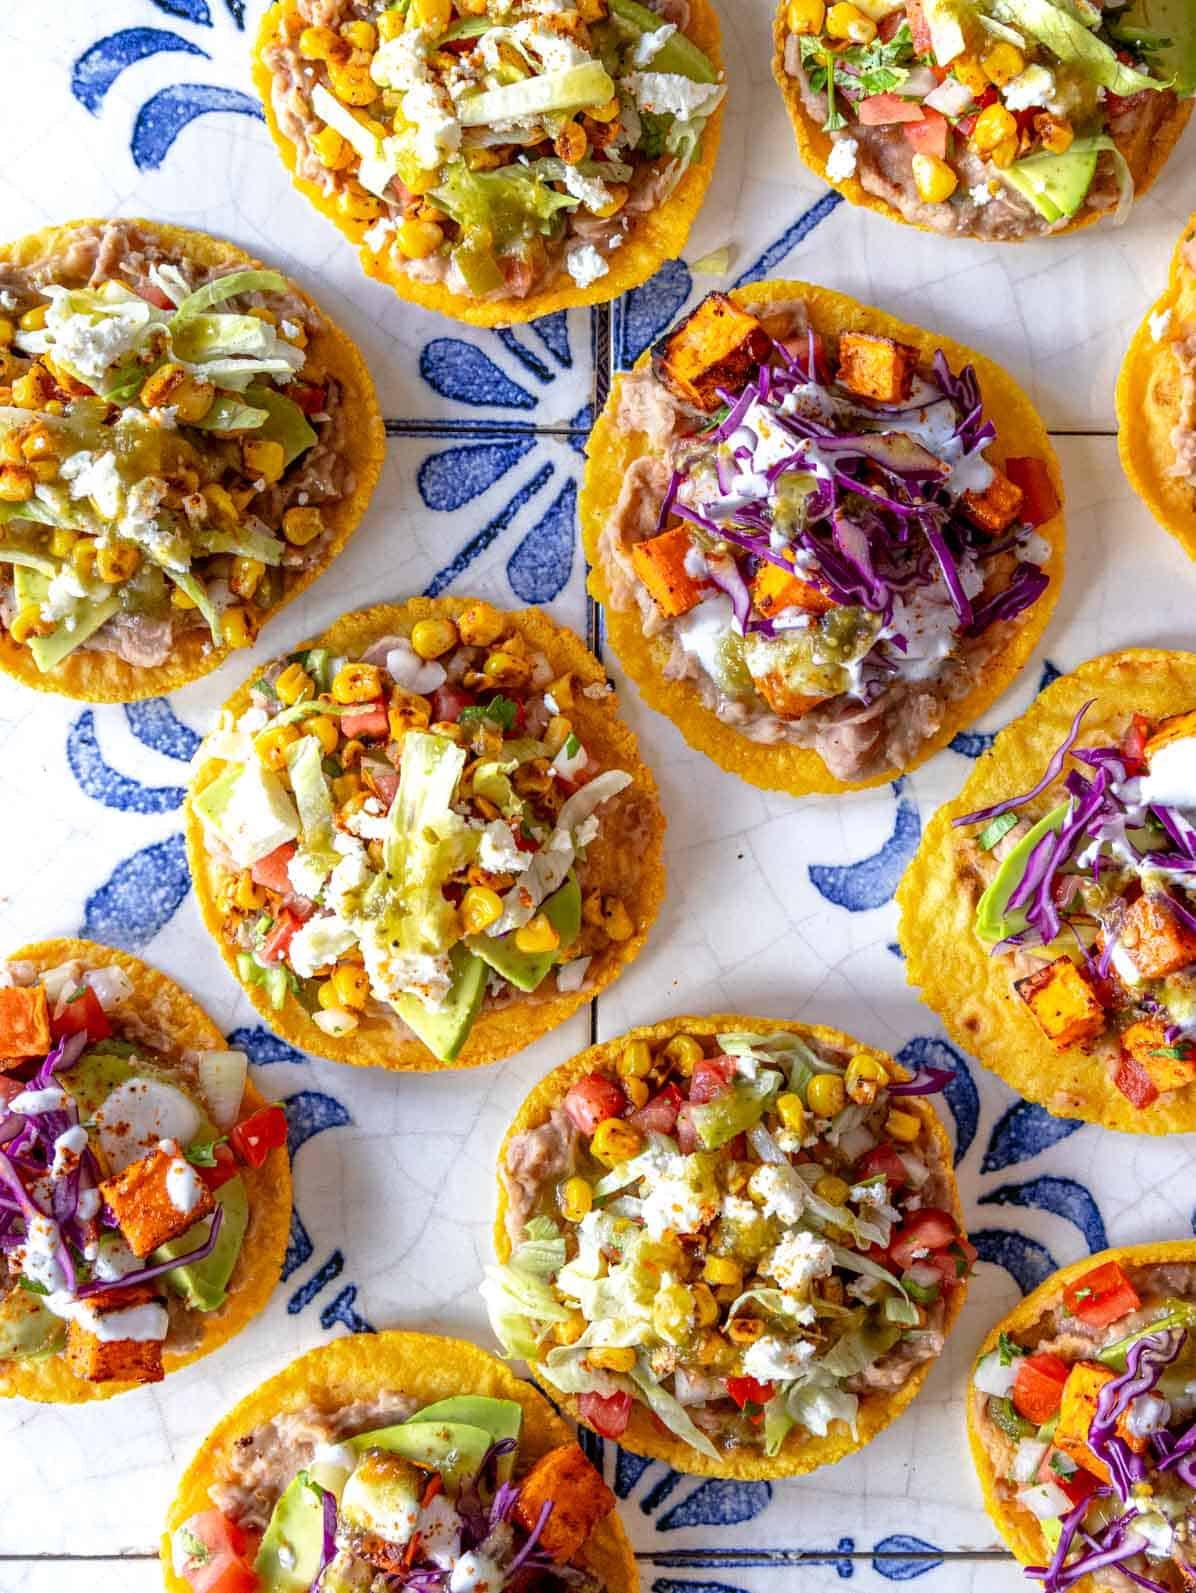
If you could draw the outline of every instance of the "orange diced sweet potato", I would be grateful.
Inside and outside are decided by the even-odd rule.
[[[1086,973],[1066,956],[1061,956],[1035,973],[1015,982],[1015,989],[1028,1006],[1045,1034],[1056,1048],[1063,1049],[1093,1039],[1105,1027],[1105,1014]]]
[[[1165,978],[1196,961],[1196,934],[1176,915],[1165,894],[1142,894],[1126,909],[1118,943],[1143,979]]]
[[[1098,1459],[1089,1446],[1088,1437],[1101,1389],[1117,1375],[1099,1363],[1080,1361],[1071,1366],[1064,1388],[1053,1442],[1080,1466],[1107,1483],[1110,1479],[1108,1468]],[[1144,1452],[1148,1440],[1131,1435],[1124,1415],[1118,1422],[1116,1432],[1138,1453]]]
[[[693,539],[684,527],[675,526],[646,541],[634,544],[630,552],[636,573],[663,615],[670,617],[683,615],[697,605],[709,583],[695,578],[686,568],[685,559],[693,544]]]
[[[124,1237],[134,1255],[144,1258],[159,1247],[183,1233],[214,1210],[215,1202],[210,1191],[201,1182],[196,1202],[189,1210],[181,1211],[171,1199],[167,1179],[174,1156],[160,1147],[99,1185],[101,1197],[114,1213]]]
[[[79,1377],[92,1382],[116,1381],[144,1383],[161,1381],[164,1376],[162,1339],[139,1340],[101,1337],[73,1318],[70,1323],[64,1355],[69,1368]],[[110,1330],[119,1331],[120,1314],[159,1301],[153,1283],[108,1291],[91,1297],[88,1303],[95,1318],[110,1323]]]
[[[1145,1069],[1155,1087],[1160,1093],[1181,1088],[1196,1081],[1196,1049],[1188,1041],[1169,1046],[1166,1040],[1166,1024],[1162,1019],[1150,1018],[1131,1024],[1120,1036],[1123,1050]]]
[[[791,721],[799,719],[826,699],[822,696],[804,694],[796,691],[781,670],[774,670],[762,676],[753,677],[753,684],[757,692],[761,695],[778,718]]]
[[[539,1541],[541,1547],[558,1565],[572,1560],[589,1538],[595,1527],[614,1507],[616,1501],[599,1473],[576,1444],[565,1444],[550,1451],[539,1459],[523,1480],[513,1516],[526,1531],[530,1531],[538,1520],[544,1503],[550,1500],[553,1506]]]
[[[785,608],[796,607],[814,614],[824,613],[835,606],[833,599],[817,585],[785,570],[770,562],[763,562],[753,580],[751,589],[754,605],[765,618],[772,618]]]
[[[981,530],[994,535],[1006,529],[1013,521],[1021,507],[1024,495],[1022,489],[994,466],[994,476],[988,487],[981,493],[970,491],[964,493],[961,502],[963,512],[971,522]]]
[[[1196,736],[1196,709],[1179,714],[1161,720],[1154,732],[1145,743],[1144,754],[1148,764],[1154,755],[1163,747],[1172,742]]]
[[[903,402],[910,394],[918,357],[917,350],[893,339],[870,333],[846,332],[840,336],[837,379],[840,385],[864,397],[883,403]]]
[[[736,306],[725,294],[709,294],[680,326],[659,344],[655,352],[657,372],[674,393],[705,412],[714,412],[722,402],[716,390],[721,387],[737,393],[754,374],[769,345],[759,319]]]
[[[12,986],[0,990],[0,1072],[16,1062],[46,1055],[51,1048],[50,1020],[45,989],[40,985]]]

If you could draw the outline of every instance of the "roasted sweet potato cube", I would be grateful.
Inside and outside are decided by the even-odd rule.
[[[1159,1093],[1181,1088],[1196,1080],[1196,1047],[1183,1039],[1169,1046],[1166,1039],[1166,1024],[1160,1019],[1153,1018],[1140,1021],[1129,1026],[1121,1035],[1122,1051],[1143,1067]]]
[[[194,1201],[185,1211],[175,1204],[168,1179],[171,1167],[178,1157],[160,1147],[99,1185],[101,1197],[113,1211],[123,1235],[134,1255],[144,1258],[159,1247],[183,1233],[214,1210],[215,1202],[211,1193],[201,1181],[192,1190]]]
[[[759,319],[734,305],[727,296],[715,293],[704,299],[687,319],[655,348],[657,372],[676,395],[703,411],[712,412],[720,406],[719,387],[738,392],[756,370],[769,345]]]
[[[22,1060],[46,1055],[51,1047],[50,1021],[45,990],[41,985],[15,986],[0,989],[0,1072]]]
[[[1053,1442],[1080,1466],[1107,1483],[1110,1479],[1108,1469],[1089,1447],[1088,1436],[1096,1411],[1100,1391],[1117,1374],[1098,1363],[1081,1361],[1071,1367],[1064,1388]],[[1124,1416],[1118,1422],[1116,1432],[1137,1452],[1143,1452],[1148,1444],[1146,1439],[1136,1437],[1130,1432]]]
[[[963,513],[979,529],[993,535],[1000,533],[1012,523],[1021,508],[1024,495],[1022,489],[995,467],[993,479],[983,493],[965,492],[961,501]]]
[[[96,1326],[103,1324],[104,1337],[74,1317],[69,1324],[65,1356],[68,1366],[79,1377],[92,1382],[116,1381],[144,1383],[160,1381],[164,1375],[162,1356],[166,1325],[165,1309],[152,1283],[112,1290],[89,1297],[87,1315]],[[107,1334],[121,1332],[122,1319],[133,1328],[135,1319],[124,1314],[136,1312],[138,1332],[145,1328],[145,1307],[156,1307],[161,1311],[162,1338],[109,1338]]]
[[[1196,709],[1162,719],[1145,743],[1144,754],[1148,764],[1155,754],[1163,747],[1174,741],[1196,737]]]
[[[764,617],[771,618],[785,608],[796,607],[814,614],[824,613],[835,606],[833,599],[817,585],[789,572],[770,562],[764,562],[760,567],[752,582],[751,592],[755,606]]]
[[[559,1565],[573,1559],[601,1520],[614,1508],[615,1500],[599,1473],[575,1443],[558,1446],[540,1458],[524,1479],[514,1511],[515,1518],[526,1532],[535,1527],[545,1501],[553,1505],[539,1541],[540,1547]]]
[[[1196,961],[1196,933],[1179,918],[1165,893],[1151,893],[1140,896],[1126,909],[1118,943],[1143,979],[1165,978]]]
[[[1105,1026],[1105,1014],[1087,974],[1066,956],[1061,956],[1035,973],[1015,982],[1015,989],[1028,1006],[1045,1034],[1056,1048],[1063,1049],[1093,1039]]]
[[[662,614],[669,618],[683,615],[697,605],[709,583],[692,575],[686,567],[686,557],[694,545],[690,532],[678,525],[648,540],[632,545],[631,556],[636,573]]]
[[[910,394],[918,358],[917,350],[893,339],[871,333],[845,332],[840,337],[837,379],[840,385],[864,397],[883,403],[903,402]]]
[[[826,700],[824,696],[804,694],[795,690],[782,671],[778,669],[761,676],[754,676],[752,683],[756,690],[764,699],[777,717],[788,721],[797,720]]]

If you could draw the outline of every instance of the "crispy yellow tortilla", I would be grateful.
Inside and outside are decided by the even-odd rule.
[[[725,99],[708,121],[699,152],[662,208],[645,213],[610,259],[610,271],[585,289],[568,279],[522,298],[477,300],[454,292],[442,284],[418,281],[390,264],[388,253],[376,253],[362,240],[373,224],[350,219],[321,187],[298,174],[296,147],[279,126],[272,100],[272,74],[262,59],[265,51],[297,9],[295,0],[279,0],[264,13],[254,50],[253,77],[272,137],[295,186],[357,249],[364,274],[387,285],[403,300],[477,327],[509,326],[564,310],[609,302],[642,283],[681,252],[713,176],[725,108]],[[722,67],[721,32],[716,11],[709,0],[690,0],[690,19],[683,32],[708,56],[716,70]]]
[[[601,665],[572,631],[557,625],[538,609],[523,609],[508,616],[533,649],[545,653],[556,674],[573,673],[576,701],[568,713],[580,738],[603,767],[623,769],[633,776],[632,792],[645,823],[642,844],[622,845],[608,822],[588,850],[587,871],[591,886],[620,894],[635,924],[635,933],[624,943],[613,943],[591,962],[583,991],[519,994],[508,1006],[480,1014],[461,1053],[452,1064],[440,1063],[416,1038],[402,1039],[389,1019],[364,1016],[352,1034],[335,1039],[318,1028],[292,993],[281,1011],[275,1011],[261,986],[241,987],[266,1022],[290,1043],[334,1061],[404,1071],[428,1071],[479,1066],[501,1059],[535,1042],[606,988],[640,952],[664,896],[663,839],[666,824],[651,771],[640,761],[637,739],[618,714],[614,695],[588,699],[581,688],[607,679]],[[429,617],[455,618],[472,599],[415,597],[399,605],[380,605],[345,615],[319,637],[289,650],[316,646],[357,657],[377,639],[391,633],[409,635],[415,623]],[[232,972],[237,974],[235,950],[226,938],[226,921],[217,898],[222,875],[205,846],[202,827],[188,800],[185,826],[189,863],[202,916]],[[224,766],[211,759],[197,767],[190,791],[198,794]],[[226,708],[238,715],[249,707],[248,681],[227,701]]]
[[[335,377],[341,387],[347,420],[342,450],[353,468],[356,484],[352,495],[323,509],[332,532],[319,559],[292,579],[280,601],[266,612],[253,607],[259,629],[322,574],[342,550],[364,514],[379,475],[385,452],[385,436],[371,377],[357,347],[294,282],[289,285],[321,316],[322,328],[308,343],[307,353],[311,368]],[[217,668],[233,649],[213,646],[206,626],[184,633],[171,657],[161,665],[146,668],[128,663],[113,653],[79,647],[48,673],[39,671],[28,649],[0,627],[0,670],[36,689],[90,702],[126,702],[167,693]],[[224,240],[182,227],[138,219],[129,223],[179,257],[218,269],[260,267],[263,263]],[[61,251],[77,227],[105,225],[104,218],[84,218],[30,235],[0,248],[0,262],[26,267]]]
[[[1058,1116],[1085,1119],[1123,1132],[1163,1134],[1196,1130],[1196,1084],[1163,1095],[1147,1109],[1135,1108],[1117,1089],[1102,1064],[1076,1046],[1060,1052],[1052,1046],[1012,986],[1009,964],[975,936],[971,927],[979,891],[959,866],[951,820],[1030,789],[1036,783],[1084,701],[1097,699],[1084,718],[1078,746],[1108,745],[1120,740],[1136,711],[1156,719],[1196,706],[1196,653],[1136,648],[1094,659],[1050,685],[1022,717],[999,734],[992,749],[981,758],[956,799],[938,810],[924,830],[921,843],[898,888],[899,938],[906,960],[907,976],[956,1042],[1026,1098]],[[1038,816],[1060,799],[1058,782],[1032,806]]]
[[[618,1442],[627,1451],[659,1460],[684,1473],[741,1479],[767,1479],[803,1475],[860,1450],[912,1402],[935,1363],[928,1361],[915,1368],[906,1383],[895,1393],[870,1393],[860,1396],[857,1439],[841,1421],[822,1439],[793,1429],[775,1457],[729,1449],[716,1463],[671,1433],[638,1401],[633,1404],[627,1432]],[[596,1070],[614,1070],[615,1059],[629,1041],[641,1038],[652,1044],[680,1033],[711,1035],[728,1032],[794,1033],[826,1046],[878,1058],[897,1080],[911,1077],[892,1058],[835,1029],[788,1020],[726,1014],[697,1017],[677,1017],[633,1029],[581,1052],[549,1073],[525,1099],[504,1138],[497,1161],[500,1174],[513,1136],[544,1124],[577,1080]],[[933,1107],[922,1097],[904,1098],[901,1109],[914,1112],[927,1124],[951,1190],[951,1209],[961,1232],[967,1232],[954,1176],[952,1145]],[[493,1236],[498,1260],[508,1261],[512,1247],[506,1229],[508,1194],[500,1175]],[[944,1319],[944,1333],[949,1333],[964,1303],[966,1282],[951,1292]],[[577,1397],[553,1392],[569,1415],[579,1421]]]
[[[287,1149],[280,1147],[271,1152],[261,1168],[241,1168],[250,1209],[249,1226],[229,1284],[226,1304],[216,1312],[190,1315],[200,1334],[192,1349],[164,1352],[166,1376],[221,1347],[264,1309],[279,1277],[289,1237],[291,1213],[291,1174]],[[86,940],[67,937],[27,944],[5,960],[32,962],[41,972],[73,959],[88,968],[118,966],[135,986],[129,1010],[169,1036],[180,1050],[224,1049],[226,1039],[200,1006],[171,979],[135,956]],[[0,1396],[17,1396],[38,1402],[79,1403],[107,1398],[144,1385],[115,1381],[95,1383],[76,1377],[59,1354],[37,1361],[0,1360]],[[242,1100],[247,1112],[268,1104],[249,1079]],[[114,1035],[121,1036],[120,1013],[113,1015]]]
[[[865,189],[854,176],[834,180],[828,175],[827,163],[833,144],[829,135],[805,109],[796,80],[785,71],[784,58],[788,30],[786,22],[787,0],[779,0],[773,27],[773,74],[785,103],[794,132],[799,154],[806,166],[853,204],[875,211],[889,219],[947,239],[968,235],[941,234],[936,229],[911,221],[884,198]],[[1172,112],[1155,133],[1148,127],[1140,129],[1134,140],[1120,146],[1134,179],[1135,199],[1141,198],[1155,182],[1185,128],[1194,108],[1192,99],[1176,100]],[[1058,237],[1081,229],[1112,215],[1112,211],[1090,211],[1045,237]],[[1012,243],[1042,240],[1043,233],[1024,239],[992,239],[985,242]]]
[[[188,1585],[172,1571],[171,1532],[194,1514],[211,1507],[207,1489],[218,1480],[239,1438],[283,1413],[311,1408],[332,1411],[357,1401],[370,1402],[382,1392],[402,1393],[426,1405],[463,1394],[517,1401],[523,1410],[518,1476],[546,1452],[573,1439],[573,1433],[536,1388],[517,1377],[494,1356],[463,1340],[405,1331],[345,1336],[305,1353],[246,1397],[215,1426],[183,1475],[170,1508],[161,1542],[163,1572],[168,1593],[189,1593]],[[637,1593],[639,1578],[632,1547],[615,1511],[602,1521],[582,1551],[581,1560],[610,1593]]]
[[[1036,1325],[1040,1318],[1061,1302],[1065,1287],[1104,1263],[1117,1261],[1125,1270],[1167,1264],[1196,1264],[1196,1241],[1189,1239],[1113,1248],[1089,1256],[1055,1272],[990,1330],[976,1356],[977,1362],[996,1347],[1002,1333],[1016,1339]],[[969,1378],[967,1405],[969,1442],[987,1512],[1009,1549],[1022,1564],[1046,1564],[1052,1559],[1053,1547],[1048,1546],[1039,1522],[1012,1499],[1004,1501],[999,1497],[996,1473],[979,1434],[976,1403],[982,1398]],[[1074,1593],[1092,1593],[1094,1584],[1090,1575],[1074,1584]]]
[[[796,796],[847,791],[882,785],[925,762],[992,705],[1018,673],[1037,643],[1057,600],[1063,577],[1065,526],[1062,512],[1037,530],[1054,550],[1044,569],[1050,583],[1033,607],[1002,627],[1008,639],[987,663],[973,692],[947,705],[943,725],[905,770],[886,770],[866,780],[849,783],[835,778],[815,751],[786,744],[770,746],[751,741],[703,704],[694,681],[666,679],[662,669],[670,651],[667,640],[649,638],[643,633],[638,606],[615,608],[599,557],[599,542],[607,519],[617,503],[626,472],[635,459],[650,451],[643,433],[629,433],[618,425],[621,379],[617,380],[587,444],[587,467],[579,507],[585,551],[592,567],[587,588],[604,609],[606,627],[614,652],[648,704],[670,718],[688,742],[720,766],[761,788],[785,790]],[[835,339],[846,330],[866,331],[894,338],[917,348],[924,365],[941,349],[954,370],[969,363],[976,367],[986,411],[999,433],[987,456],[1000,465],[1008,456],[1039,456],[1045,461],[1061,505],[1065,496],[1059,464],[1044,425],[1024,392],[999,365],[964,345],[905,322],[830,289],[798,281],[770,281],[731,291],[729,297],[741,307],[767,314],[768,305],[803,298],[814,329]],[[637,362],[637,371],[650,362],[650,351]]]
[[[1185,246],[1196,247],[1196,214],[1184,228],[1172,259],[1167,287],[1133,337],[1123,362],[1116,390],[1119,449],[1122,465],[1131,485],[1158,520],[1179,541],[1191,558],[1196,558],[1196,488],[1170,472],[1176,456],[1170,437],[1181,416],[1181,370],[1170,345],[1173,338],[1196,333],[1196,274],[1183,255]],[[1160,341],[1154,340],[1149,317],[1170,311],[1170,321]]]

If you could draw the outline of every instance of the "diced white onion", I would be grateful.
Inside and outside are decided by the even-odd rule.
[[[773,1137],[763,1125],[758,1124],[748,1131],[748,1140],[752,1148],[763,1163],[778,1165],[788,1165],[788,1158],[781,1150]]]
[[[421,659],[407,641],[401,640],[386,654],[386,669],[400,687],[421,694],[434,691],[447,680],[446,670],[440,663]]]
[[[1017,1361],[1016,1357],[1009,1365],[1002,1365],[999,1351],[993,1350],[976,1365],[973,1382],[978,1390],[993,1397],[1006,1398],[1010,1396],[1015,1382],[1017,1370]]]
[[[234,1050],[204,1052],[198,1059],[198,1072],[200,1089],[213,1121],[223,1130],[235,1124],[239,1115],[247,1074],[248,1060],[244,1051]]]
[[[1043,1521],[1063,1517],[1071,1508],[1071,1502],[1061,1488],[1052,1483],[1049,1482],[1023,1489],[1016,1495],[1017,1502],[1037,1519]]]
[[[907,76],[900,86],[900,94],[903,99],[929,99],[931,92],[939,85],[939,80],[930,67],[914,67],[909,70]]]
[[[556,978],[558,990],[565,993],[575,992],[581,989],[592,957],[581,957],[574,959],[558,968]]]
[[[83,975],[84,983],[92,989],[104,1010],[108,1011],[130,998],[134,992],[133,984],[124,970],[117,966],[107,966],[89,970]]]
[[[972,91],[953,76],[947,76],[925,99],[924,104],[948,117],[962,116],[973,102]]]
[[[930,1175],[929,1169],[918,1158],[907,1152],[898,1152],[899,1158],[912,1185],[916,1188],[922,1188],[929,1179]]]
[[[1033,1482],[1049,1446],[1047,1443],[1036,1439],[1024,1438],[1019,1441],[1017,1447],[1011,1469],[1012,1480],[1021,1484],[1027,1484]]]
[[[312,1014],[313,1020],[323,1032],[334,1038],[342,1037],[352,1032],[358,1025],[358,1017],[349,1010],[340,1008],[328,1008]]]
[[[839,1137],[839,1147],[850,1161],[855,1161],[874,1148],[877,1142],[876,1137],[865,1127],[859,1126],[848,1130]]]

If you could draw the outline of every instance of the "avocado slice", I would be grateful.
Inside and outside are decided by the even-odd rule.
[[[487,1428],[459,1422],[426,1422],[422,1412],[408,1422],[355,1436],[347,1440],[348,1446],[359,1454],[371,1449],[385,1450],[422,1467],[438,1471],[450,1488],[455,1488],[463,1481],[475,1474],[493,1441],[493,1435]]]
[[[493,1441],[519,1437],[522,1424],[522,1407],[514,1401],[483,1396],[463,1395],[448,1398],[421,1409],[406,1425],[434,1423],[465,1424],[480,1428],[489,1433]],[[498,1481],[507,1481],[513,1469],[516,1454],[512,1452],[499,1458],[497,1466]]]
[[[303,1472],[292,1481],[278,1500],[259,1549],[254,1567],[260,1582],[259,1593],[307,1593],[319,1572],[323,1556],[323,1509],[321,1496],[308,1482]]]
[[[395,1004],[397,1012],[440,1061],[449,1062],[455,1060],[467,1038],[483,1002],[486,985],[486,964],[463,944],[458,943],[449,954],[454,978],[442,1005],[438,1010],[431,1009],[415,996],[402,995]]]
[[[100,628],[120,607],[119,595],[114,595],[99,602],[87,604],[81,611],[73,630],[60,623],[49,635],[29,638],[28,646],[39,671],[45,673],[52,669]],[[50,584],[45,576],[30,568],[22,566],[14,569],[14,592],[18,609],[30,603],[42,604]]]
[[[717,75],[709,58],[682,31],[676,31],[652,59],[650,71],[679,75],[700,83],[716,83]],[[662,16],[633,0],[611,0],[610,10],[613,15],[644,33],[655,31],[661,26]]]
[[[200,1312],[210,1312],[218,1309],[225,1303],[227,1286],[240,1253],[249,1218],[248,1200],[243,1179],[239,1175],[215,1190],[215,1199],[224,1208],[224,1219],[214,1248],[202,1261],[174,1269],[165,1275],[167,1283],[180,1294],[188,1306]],[[153,1253],[154,1263],[173,1259],[199,1247],[207,1236],[211,1224],[206,1219]]]
[[[1036,823],[1001,863],[997,873],[982,895],[977,905],[974,926],[977,936],[984,941],[997,942],[1027,927],[1024,911],[1007,912],[1009,899],[1024,876],[1029,856],[1035,845],[1049,832],[1061,830],[1067,811],[1067,804],[1061,804]]]
[[[1005,180],[1033,204],[1040,214],[1050,222],[1074,215],[1083,203],[1094,178],[1099,152],[1095,149],[1073,149],[1061,154],[1040,153],[1015,162],[1002,173]]]
[[[481,934],[468,937],[466,943],[470,950],[490,967],[521,991],[530,992],[536,989],[559,959],[559,952],[571,946],[581,931],[581,892],[576,878],[572,874],[559,889],[543,903],[541,910],[560,936],[560,947],[556,950],[539,953],[522,952],[516,944],[514,929],[497,938]]]
[[[55,1354],[65,1346],[68,1322],[49,1311],[38,1296],[17,1286],[0,1303],[0,1359],[33,1359]]]
[[[1172,86],[1177,94],[1184,97],[1196,91],[1196,30],[1191,23],[1190,0],[1133,0],[1132,4],[1109,23],[1109,33],[1119,41],[1136,46],[1162,78],[1172,78]]]

